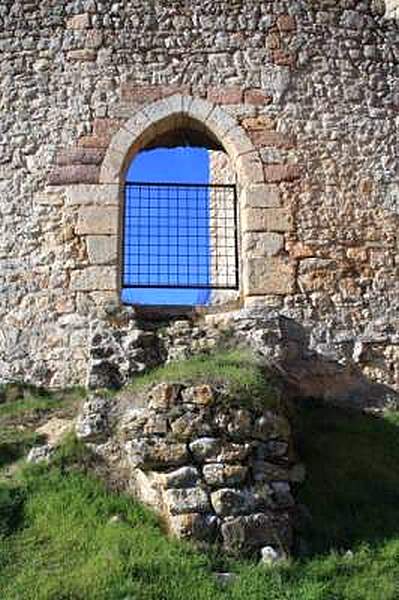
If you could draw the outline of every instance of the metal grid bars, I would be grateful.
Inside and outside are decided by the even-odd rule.
[[[235,185],[172,184],[127,182],[125,186],[122,288],[238,289],[238,255],[236,194]]]

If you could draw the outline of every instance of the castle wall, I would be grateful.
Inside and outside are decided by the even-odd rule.
[[[399,96],[399,33],[395,3],[388,2],[387,13],[381,0],[235,1],[111,2],[43,0],[40,4],[4,0],[0,7],[0,380],[20,379],[43,385],[60,386],[86,382],[87,370],[100,330],[123,332],[129,344],[140,338],[132,311],[120,308],[115,290],[120,204],[118,187],[98,188],[105,153],[113,137],[137,110],[176,93],[206,100],[221,107],[250,136],[263,171],[245,164],[253,183],[262,182],[262,193],[253,193],[243,226],[242,252],[246,257],[251,293],[247,294],[246,305],[275,309],[308,327],[312,347],[335,360],[357,363],[370,378],[399,389],[398,266],[399,181],[397,151]],[[125,376],[135,373],[128,365]]]

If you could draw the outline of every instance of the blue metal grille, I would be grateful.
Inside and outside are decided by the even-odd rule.
[[[124,210],[123,270],[122,288],[238,289],[238,255],[236,189],[233,185],[174,184],[126,182],[125,187]]]

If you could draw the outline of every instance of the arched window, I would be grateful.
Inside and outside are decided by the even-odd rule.
[[[203,133],[186,128],[170,131],[155,139],[137,154],[127,170],[124,192],[122,271],[122,299],[125,304],[142,305],[205,305],[225,301],[232,290],[238,290],[238,259],[237,214],[235,180],[228,158],[218,143]]]

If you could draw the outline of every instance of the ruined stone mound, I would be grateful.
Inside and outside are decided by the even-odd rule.
[[[94,395],[86,402],[77,421],[76,430],[78,437],[88,443],[108,464],[114,471],[120,470],[126,480],[126,487],[144,503],[154,508],[161,516],[171,534],[206,544],[217,543],[230,553],[244,555],[259,555],[264,547],[271,547],[281,556],[290,552],[293,539],[293,516],[295,508],[292,485],[303,477],[303,468],[295,463],[290,425],[286,417],[278,411],[232,400],[223,386],[202,384],[160,383],[143,392],[125,393],[122,402]]]

